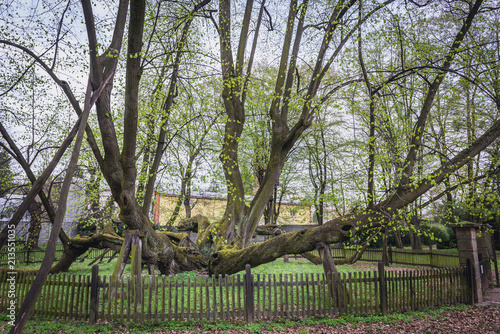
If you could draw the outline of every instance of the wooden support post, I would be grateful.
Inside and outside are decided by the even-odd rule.
[[[385,273],[384,262],[379,260],[378,265],[379,282],[380,300],[380,308],[382,315],[387,315],[388,310],[388,306],[387,285]]]
[[[99,269],[98,265],[93,265],[91,273],[91,287],[90,294],[89,317],[89,324],[91,325],[95,324],[98,318],[99,295],[99,279],[98,272],[99,274]]]
[[[254,318],[254,296],[253,281],[251,273],[251,266],[247,263],[245,267],[246,269],[246,273],[244,277],[245,293],[245,320],[248,324],[249,323],[253,322]]]
[[[134,287],[134,299],[136,305],[142,305],[142,294],[143,294],[141,282],[142,280],[142,261],[141,263],[142,255],[142,245],[141,241],[137,235],[133,235],[132,241],[131,256],[131,271],[132,283]]]

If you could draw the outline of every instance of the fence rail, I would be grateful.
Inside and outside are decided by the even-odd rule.
[[[465,267],[401,271],[386,271],[383,265],[379,262],[379,270],[337,274],[286,274],[252,275],[249,268],[246,275],[216,276],[145,276],[135,277],[125,276],[115,282],[108,276],[99,276],[95,265],[92,276],[60,274],[49,276],[35,305],[34,314],[64,319],[86,319],[92,323],[100,319],[113,321],[164,320],[207,320],[230,319],[250,322],[256,320],[347,314],[376,314],[407,310],[415,310],[431,306],[471,302],[472,291]],[[15,310],[19,309],[34,278],[32,273],[13,274],[6,270],[0,270],[0,313],[6,313],[13,299]]]

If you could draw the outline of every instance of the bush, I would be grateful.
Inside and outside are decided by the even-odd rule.
[[[433,222],[431,223],[422,224],[421,228],[426,234],[422,235],[423,243],[429,245],[436,244],[438,249],[456,248],[456,236],[454,230],[449,226],[439,223]]]

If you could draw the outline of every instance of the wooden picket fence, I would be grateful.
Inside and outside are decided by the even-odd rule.
[[[388,253],[389,263],[399,264],[425,266],[447,268],[460,266],[458,253],[428,249],[423,250],[397,249],[389,248]],[[382,249],[366,249],[362,255],[361,260],[375,262],[382,261],[382,257],[383,253]],[[356,249],[340,248],[332,248],[332,256],[335,258],[348,258],[352,256],[356,253]]]
[[[51,318],[87,320],[91,323],[101,320],[122,322],[160,320],[214,320],[227,319],[250,322],[256,320],[349,314],[380,314],[421,309],[427,307],[460,303],[471,303],[472,295],[470,272],[465,267],[401,271],[386,271],[383,264],[379,262],[379,270],[347,273],[336,275],[314,274],[286,274],[252,275],[248,266],[246,275],[215,276],[158,276],[122,277],[119,281],[111,283],[109,276],[98,276],[98,267],[94,265],[92,276],[60,274],[49,276],[35,306],[34,313]],[[35,276],[31,273],[14,274],[2,269],[0,273],[0,313],[6,313],[12,299],[8,295],[14,291],[15,309],[19,309]]]
[[[16,263],[23,264],[41,263],[45,255],[45,250],[29,250],[23,249],[21,250],[16,250],[15,257]],[[114,252],[106,252],[106,249],[102,249],[90,248],[84,255],[80,256],[78,260],[89,259],[95,259],[104,254],[103,259],[109,259],[114,256]],[[0,266],[8,266],[8,253],[3,250],[0,253]],[[54,260],[56,261],[60,259],[63,253],[63,249],[60,247],[58,247],[55,252]]]
[[[64,319],[74,319],[85,320],[89,318],[89,308],[90,296],[91,276],[87,275],[79,275],[60,274],[56,275],[49,275],[36,302],[34,313],[46,317]],[[34,272],[11,272],[4,268],[0,268],[0,313],[8,313],[8,309],[13,301],[15,310],[18,311],[30,288],[36,275]]]

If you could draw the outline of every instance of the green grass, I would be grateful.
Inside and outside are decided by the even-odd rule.
[[[455,310],[464,310],[472,307],[468,305],[459,304],[459,305],[429,309],[417,312],[409,312],[401,314],[391,314],[384,316],[377,315],[367,316],[345,315],[333,317],[322,317],[302,319],[279,319],[272,321],[262,321],[249,324],[225,321],[199,321],[141,322],[131,322],[127,324],[105,323],[100,323],[90,326],[87,322],[75,321],[68,322],[50,320],[38,317],[32,317],[28,322],[23,333],[72,333],[76,334],[91,333],[120,333],[124,332],[137,333],[146,333],[154,331],[183,331],[187,330],[198,331],[217,330],[221,331],[238,330],[258,333],[264,330],[273,331],[282,331],[292,328],[296,328],[304,326],[313,326],[322,324],[335,327],[345,325],[355,328],[361,325],[380,323],[391,325],[401,323],[409,323],[418,319],[438,319],[443,313]],[[6,317],[0,315],[0,330],[9,331]]]
[[[307,260],[305,259],[290,259],[289,263],[284,263],[284,259],[280,258],[270,263],[264,264],[252,269],[252,274],[281,274],[320,273],[324,273],[323,265],[315,265]],[[337,266],[338,272],[356,272],[366,270],[377,270],[377,263],[373,262],[365,262],[361,261],[351,265],[341,265]],[[238,273],[240,274],[244,274],[244,270]]]
[[[68,274],[79,274],[90,275],[92,266],[88,266],[94,259],[87,259],[82,262],[78,260],[73,263],[69,269]],[[99,275],[111,275],[113,271],[116,261],[115,259],[108,263],[108,259],[104,259],[102,263],[99,263]],[[36,270],[40,268],[41,263],[28,264],[30,265],[23,264],[19,264],[15,269],[32,270]],[[126,265],[124,272],[125,274],[130,273],[130,265]]]
[[[290,259],[289,263],[284,263],[284,259],[280,258],[272,262],[264,264],[252,269],[252,274],[256,275],[271,274],[298,274],[302,273],[307,274],[322,274],[324,271],[322,265],[315,265],[305,259]],[[340,273],[357,272],[368,270],[372,271],[377,270],[377,263],[370,262],[359,261],[351,265],[340,265],[336,267]],[[89,265],[93,259],[87,259],[82,262],[78,261],[74,262],[67,274],[79,274],[90,275],[92,269]],[[99,263],[99,274],[102,276],[109,276],[112,274],[116,261],[114,258],[109,264],[107,258],[101,263]],[[17,269],[30,270],[34,270],[39,269],[41,263],[17,266]],[[420,269],[424,267],[405,265],[399,265],[393,264],[390,268],[409,268]],[[196,277],[200,275],[195,271],[180,273],[180,276]],[[125,266],[124,274],[130,274],[130,265]],[[236,274],[244,275],[245,271],[241,271]]]

